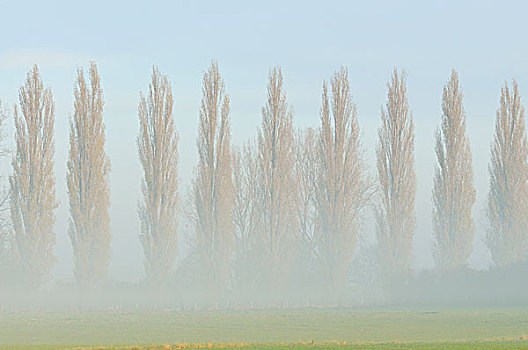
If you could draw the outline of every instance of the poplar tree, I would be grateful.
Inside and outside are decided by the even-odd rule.
[[[489,166],[490,188],[487,201],[486,216],[488,225],[487,230],[486,241],[494,262],[500,267],[518,262],[526,258],[528,246],[528,167],[527,163],[528,151],[525,127],[524,108],[521,104],[521,100],[517,82],[513,79],[511,89],[506,82],[501,90],[500,105],[496,113],[495,134],[490,153],[491,158]]]
[[[259,233],[259,256],[263,264],[261,272],[261,282],[274,293],[284,286],[285,280],[290,272],[296,250],[295,246],[296,240],[295,233],[297,229],[296,211],[297,203],[297,180],[294,170],[294,163],[295,157],[293,127],[293,114],[288,105],[283,87],[283,78],[280,68],[274,68],[269,72],[266,103],[262,109],[262,119],[258,134],[257,144],[258,170],[257,179],[258,183]]]
[[[447,271],[457,269],[465,266],[468,258],[471,253],[474,235],[474,223],[472,217],[472,209],[476,199],[476,194],[473,181],[472,159],[469,140],[466,134],[466,119],[462,102],[463,96],[457,73],[453,69],[450,80],[443,89],[441,125],[436,134],[436,144],[435,149],[437,160],[434,178],[433,199],[433,219],[434,257],[438,269]]]
[[[341,68],[330,78],[330,93],[325,81],[323,85],[322,102],[320,117],[321,123],[317,148],[318,160],[318,175],[316,183],[316,192],[318,243],[318,252],[322,275],[327,278],[325,282],[333,295],[345,286],[350,265],[358,237],[360,211],[365,207],[371,195],[372,185],[367,177],[359,135],[360,131],[357,119],[357,111],[351,95],[347,68]]]
[[[177,253],[178,207],[179,203],[178,182],[178,138],[173,115],[173,98],[171,84],[167,76],[161,74],[158,68],[154,66],[148,96],[141,94],[138,111],[140,128],[137,140],[139,157],[143,170],[143,180],[141,186],[143,197],[138,210],[141,223],[141,241],[145,255],[145,265],[147,277],[157,285],[162,285],[166,283],[169,273],[174,265]]]
[[[110,243],[111,239],[109,210],[110,204],[110,195],[109,180],[110,162],[104,150],[105,140],[105,126],[103,120],[103,92],[99,75],[96,64],[92,61],[89,72],[89,82],[86,81],[82,67],[77,70],[77,78],[74,90],[74,112],[70,122],[70,146],[66,177],[70,208],[69,233],[73,248],[76,278],[80,286],[90,288],[107,276],[110,259]]]
[[[376,210],[377,236],[381,266],[387,280],[390,284],[397,283],[399,279],[406,278],[410,271],[413,260],[412,247],[416,224],[416,218],[414,208],[416,192],[416,177],[414,167],[414,123],[408,102],[405,75],[394,69],[391,80],[387,85],[388,91],[388,99],[385,106],[381,112],[382,125],[378,131],[377,164],[380,199],[381,203]]]
[[[54,105],[52,93],[50,88],[44,87],[36,64],[27,74],[26,82],[19,90],[19,104],[15,106],[14,112],[15,126],[15,152],[12,162],[12,174],[10,178],[10,205],[16,252],[21,270],[23,283],[36,288],[46,280],[54,262],[53,246],[55,242],[55,235],[53,229],[55,218],[54,211],[57,206],[55,199],[55,178],[53,170],[54,144]]]
[[[199,134],[197,142],[199,157],[199,163],[193,185],[194,211],[193,217],[196,235],[196,251],[199,259],[207,292],[217,291],[216,295],[221,295],[228,286],[230,271],[230,260],[232,255],[234,243],[234,227],[232,215],[234,196],[232,179],[230,135],[229,100],[217,63],[213,61],[208,71],[203,74],[202,98],[199,116]]]

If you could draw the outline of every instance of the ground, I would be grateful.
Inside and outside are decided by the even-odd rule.
[[[167,349],[190,348],[299,349],[382,349],[397,348],[434,349],[438,348],[451,349],[511,349],[528,348],[528,309],[495,309],[451,310],[433,309],[380,311],[372,310],[357,311],[345,310],[311,310],[224,312],[121,312],[113,311],[69,312],[36,312],[0,313],[0,349],[76,349],[80,348],[113,349]]]

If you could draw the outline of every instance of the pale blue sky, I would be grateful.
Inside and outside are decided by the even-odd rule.
[[[417,203],[418,225],[415,241],[416,269],[431,267],[430,196],[433,168],[433,133],[439,121],[441,90],[453,66],[458,70],[464,90],[469,132],[473,149],[477,200],[474,212],[478,230],[471,264],[477,267],[487,266],[489,258],[482,241],[482,208],[488,188],[487,163],[500,87],[506,79],[517,78],[523,96],[528,96],[528,5],[521,1],[264,1],[48,1],[0,0],[0,99],[11,108],[26,72],[34,62],[39,64],[45,83],[53,88],[56,105],[56,158],[57,188],[60,206],[57,212],[57,262],[54,273],[59,278],[72,276],[71,247],[67,234],[67,200],[64,181],[67,152],[67,122],[72,110],[72,90],[76,67],[95,59],[99,66],[106,98],[107,150],[112,162],[112,255],[111,276],[134,281],[143,275],[143,257],[138,238],[139,226],[136,211],[141,173],[137,159],[135,140],[138,127],[136,112],[139,92],[147,89],[152,66],[156,64],[172,80],[175,97],[175,117],[180,134],[181,188],[184,195],[197,158],[195,148],[201,77],[213,58],[218,60],[231,100],[233,142],[239,143],[255,135],[265,94],[267,70],[276,65],[282,66],[289,101],[294,109],[296,126],[317,125],[322,82],[341,66],[348,67],[370,171],[374,173],[374,153],[380,109],[386,98],[386,82],[394,66],[407,70],[409,99],[416,123],[416,165],[419,184]],[[367,224],[365,240],[372,241],[372,233]]]

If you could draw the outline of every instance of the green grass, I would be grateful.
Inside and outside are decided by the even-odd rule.
[[[520,340],[523,335],[528,335],[528,310],[485,309],[481,310],[391,311],[380,312],[374,311],[355,312],[347,310],[260,311],[244,312],[194,312],[190,313],[174,312],[127,313],[113,312],[82,312],[0,313],[0,349],[62,349],[88,347],[118,349],[136,344],[158,344],[162,345],[142,345],[141,349],[163,349],[163,344],[172,344],[175,349],[177,343],[207,344],[244,343],[243,349],[402,349],[406,348],[421,349],[511,349],[528,348],[528,342]]]

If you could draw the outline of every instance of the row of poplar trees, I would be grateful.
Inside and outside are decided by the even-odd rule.
[[[360,231],[360,213],[371,204],[375,209],[379,263],[388,283],[400,281],[408,276],[413,262],[412,246],[416,223],[414,208],[416,185],[414,165],[414,124],[407,97],[405,74],[395,69],[387,86],[387,103],[382,107],[377,149],[377,181],[367,175],[355,104],[352,98],[347,70],[342,68],[323,84],[319,127],[296,131],[293,124],[293,113],[286,99],[281,69],[270,70],[261,123],[256,137],[239,148],[231,144],[229,98],[217,64],[214,60],[203,76],[197,145],[199,158],[186,211],[194,229],[193,253],[198,271],[195,276],[204,289],[219,295],[235,288],[276,293],[299,271],[310,271],[331,294],[344,289]],[[3,224],[2,246],[8,246],[25,282],[36,288],[47,278],[53,263],[55,193],[54,158],[54,104],[51,89],[43,87],[38,68],[33,66],[19,92],[19,100],[14,109],[16,147],[12,160],[12,172],[9,178],[10,231]],[[110,162],[104,150],[103,93],[97,66],[92,62],[87,78],[82,68],[78,68],[74,91],[74,107],[70,122],[69,156],[66,176],[70,209],[69,234],[73,248],[76,278],[81,286],[89,288],[106,277],[110,258],[109,176]],[[177,239],[182,207],[178,187],[178,139],[173,112],[173,97],[170,80],[155,67],[147,94],[141,94],[138,108],[139,126],[137,145],[143,176],[139,212],[147,278],[157,286],[165,284],[170,278],[177,254]],[[439,269],[448,271],[464,267],[472,250],[475,231],[472,210],[475,200],[471,154],[458,75],[454,70],[443,90],[441,124],[437,131],[435,148],[437,160],[433,192],[433,218],[434,256]],[[514,80],[511,89],[507,84],[502,88],[489,167],[490,187],[486,210],[488,246],[496,265],[507,265],[524,259],[527,251],[528,209],[527,205],[528,157],[524,120],[517,84]],[[8,115],[3,108],[2,122]]]

